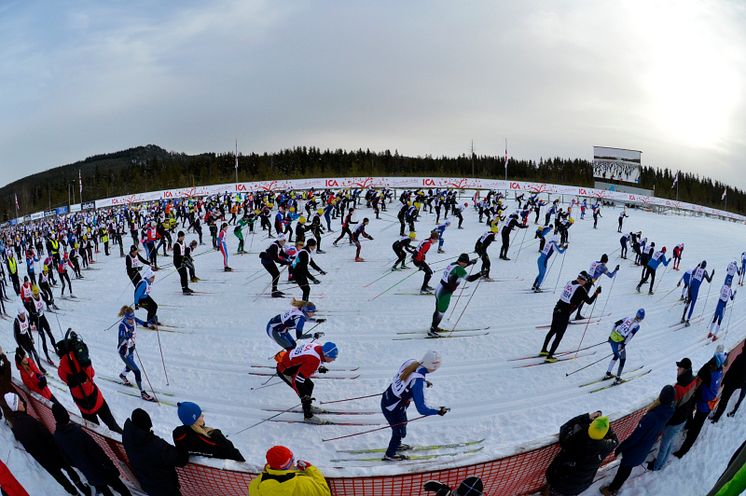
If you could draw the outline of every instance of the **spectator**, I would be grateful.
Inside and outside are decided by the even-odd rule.
[[[435,492],[435,496],[486,496],[483,490],[483,482],[479,477],[471,476],[463,480],[455,490],[451,490],[450,486],[437,481],[430,480],[424,484],[423,489],[427,492]]]
[[[621,455],[622,459],[615,476],[611,484],[600,489],[601,494],[608,496],[615,496],[629,476],[634,467],[643,463],[647,455],[668,421],[674,413],[675,390],[673,386],[666,385],[661,391],[657,400],[643,417],[634,432],[618,446],[616,450],[617,456]]]
[[[249,484],[249,496],[275,496],[284,495],[293,496],[297,495],[310,496],[331,496],[331,492],[322,473],[307,461],[295,460],[291,450],[283,446],[274,446],[267,451],[266,456],[267,464],[262,472]]]
[[[85,495],[89,494],[90,488],[82,482],[77,474],[64,458],[57,446],[52,435],[40,422],[26,413],[26,405],[24,400],[14,393],[5,393],[5,401],[10,411],[9,416],[12,422],[12,431],[16,439],[31,456],[66,490],[68,494],[79,496],[78,488]],[[68,478],[62,473],[63,469],[67,474]]]
[[[114,418],[101,392],[94,381],[95,371],[89,358],[87,348],[83,342],[76,333],[69,328],[63,341],[58,342],[58,354],[60,358],[58,369],[58,374],[61,380],[70,388],[70,392],[76,405],[79,409],[83,418],[95,424],[99,424],[99,417],[110,430],[121,434],[122,430]]]
[[[227,440],[220,430],[206,427],[203,413],[197,404],[190,402],[182,402],[177,404],[177,413],[183,425],[176,428],[172,434],[175,447],[192,455],[196,455],[234,460],[241,462],[246,461],[241,454],[228,439]]]
[[[729,400],[734,392],[740,389],[740,393],[738,399],[731,412],[726,415],[733,417],[737,411],[746,394],[746,353],[742,351],[740,354],[731,364],[723,379],[723,388],[717,408],[712,418],[713,423],[718,422],[720,418],[727,408]]]
[[[746,489],[746,441],[736,451],[730,460],[728,465],[725,470],[711,490],[707,494],[707,496],[735,496],[743,493]]]
[[[5,402],[4,397],[6,393],[14,391],[11,381],[11,364],[0,346],[0,418],[7,417],[10,412],[8,406]]]
[[[179,481],[175,468],[185,466],[188,462],[188,454],[179,450],[151,432],[152,422],[147,412],[138,408],[133,411],[130,419],[125,420],[124,431],[122,438],[125,450],[133,471],[143,490],[150,496],[181,496]]]
[[[41,373],[35,363],[27,357],[25,351],[20,347],[16,347],[15,359],[16,366],[19,371],[22,381],[27,388],[37,394],[54,403],[58,403],[57,399],[52,394],[47,384],[47,380],[45,375]]]
[[[663,468],[673,448],[673,442],[684,428],[686,421],[691,415],[695,399],[695,395],[699,382],[694,376],[692,370],[692,364],[690,358],[684,358],[680,362],[676,362],[677,368],[677,381],[674,386],[675,392],[676,409],[673,415],[667,424],[663,433],[658,452],[657,457],[647,465],[649,470],[659,470]]]
[[[122,496],[131,496],[130,492],[120,479],[120,475],[118,470],[104,451],[94,439],[77,425],[71,422],[68,411],[59,403],[55,403],[51,409],[56,422],[54,437],[58,447],[71,463],[75,467],[82,472],[90,485],[95,487],[96,491],[103,496],[113,496],[109,488],[113,489]]]
[[[547,469],[546,476],[548,484],[544,494],[548,496],[573,496],[582,493],[592,484],[595,476],[602,462],[619,444],[617,437],[611,428],[608,417],[602,416],[602,412],[598,411],[593,413],[580,415],[570,420],[560,427],[559,440],[561,450]]]
[[[721,344],[712,358],[698,371],[697,378],[701,381],[696,394],[695,413],[694,417],[689,419],[686,438],[682,446],[673,454],[678,458],[682,458],[690,450],[697,438],[705,421],[706,420],[717,397],[723,373],[723,365],[725,361],[725,354],[722,352],[723,348]]]

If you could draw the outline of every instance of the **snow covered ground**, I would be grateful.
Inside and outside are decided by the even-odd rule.
[[[675,382],[676,361],[689,356],[697,368],[713,355],[716,347],[703,341],[729,261],[738,259],[746,244],[742,226],[709,218],[654,214],[631,209],[624,231],[640,230],[660,247],[686,242],[681,272],[659,269],[656,295],[634,292],[641,271],[628,260],[618,260],[617,209],[605,208],[597,230],[576,212],[566,257],[556,256],[539,295],[527,291],[536,275],[537,246],[531,223],[519,254],[525,231],[516,232],[507,262],[499,260],[499,238],[490,249],[493,282],[469,283],[460,298],[457,291],[442,327],[484,328],[477,336],[423,340],[434,308],[433,296],[417,296],[423,273],[389,272],[399,228],[395,205],[378,220],[364,207],[355,216],[372,218],[368,231],[376,240],[363,242],[364,263],[354,263],[354,249],[344,240],[337,249],[330,244],[338,232],[326,237],[321,245],[328,253],[313,257],[328,273],[310,295],[327,321],[319,327],[341,350],[328,375],[316,381],[315,399],[327,401],[383,392],[402,362],[434,348],[442,353],[443,367],[429,377],[435,385],[425,392],[429,405],[451,407],[447,416],[422,419],[408,426],[408,444],[454,443],[485,438],[482,450],[457,456],[395,464],[330,461],[354,456],[336,451],[387,446],[389,429],[329,443],[321,440],[382,426],[378,397],[331,405],[338,410],[376,413],[326,416],[336,421],[369,424],[360,426],[314,426],[285,422],[302,420],[302,413],[288,413],[239,434],[235,433],[298,402],[292,390],[275,378],[249,374],[271,372],[272,358],[279,348],[264,332],[268,319],[289,308],[290,300],[267,297],[269,279],[256,254],[271,242],[261,233],[246,236],[249,255],[230,257],[233,273],[223,273],[221,256],[206,245],[198,248],[197,274],[205,280],[191,286],[203,294],[182,297],[178,277],[171,267],[158,272],[152,295],[160,305],[159,320],[174,327],[159,332],[169,379],[161,365],[156,332],[138,330],[138,350],[149,379],[164,404],[147,403],[132,395],[133,390],[111,382],[123,368],[116,351],[116,317],[120,305],[132,303],[132,288],[118,254],[106,257],[101,252],[83,280],[72,280],[77,300],[57,300],[62,312],[49,317],[55,333],[72,326],[88,343],[100,386],[120,425],[136,406],[151,413],[156,433],[170,441],[172,429],[178,425],[175,402],[188,400],[201,404],[208,424],[228,434],[252,466],[262,465],[267,447],[282,443],[332,476],[395,474],[492,460],[556,434],[560,425],[578,413],[601,410],[615,419],[652,401],[664,384]],[[513,360],[539,352],[546,330],[536,327],[548,323],[561,286],[608,252],[612,269],[618,262],[622,267],[616,281],[601,279],[603,290],[592,314],[604,316],[602,322],[589,325],[582,345],[606,342],[612,322],[645,307],[648,316],[628,349],[627,372],[641,367],[651,373],[625,384],[590,394],[596,386],[578,387],[601,376],[606,371],[607,359],[574,375],[565,375],[610,353],[605,343],[572,361],[532,367],[519,367],[540,360]],[[736,417],[707,426],[687,458],[675,461],[661,474],[646,474],[628,482],[622,495],[702,495],[717,478],[734,450],[746,436],[743,408]],[[706,317],[685,329],[673,330],[683,311],[675,286],[681,274],[704,258],[715,271],[712,287],[703,287],[695,313]],[[464,230],[447,229],[444,256],[431,251],[427,258],[435,272],[431,285],[435,286],[447,259],[472,250],[476,239],[486,231],[471,208],[465,212]],[[746,336],[746,307],[738,296],[725,318],[720,340],[729,349]],[[586,326],[570,325],[559,350],[577,349]],[[34,494],[52,494],[53,482],[21,477],[22,482],[39,490]],[[60,381],[51,380],[52,391],[72,412],[76,409]],[[5,322],[0,343],[11,355],[14,348],[11,323]],[[417,226],[420,240],[434,227],[435,216],[425,213]],[[15,471],[25,453],[14,452],[8,466]],[[298,286],[282,284],[281,290],[300,298]],[[12,436],[2,427],[3,447]],[[237,241],[230,235],[229,248],[235,253]],[[252,391],[269,380],[275,385]]]

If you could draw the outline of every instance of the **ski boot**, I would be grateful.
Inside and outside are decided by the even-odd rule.
[[[325,254],[326,252],[320,249],[317,249],[316,252],[318,254]]]
[[[394,265],[391,269],[392,272],[400,270],[395,266]]]
[[[224,267],[224,272],[231,272],[234,270],[231,267],[227,266]]]
[[[286,295],[282,292],[278,290],[273,290],[271,294],[271,297],[274,298],[281,298],[285,296]]]
[[[123,385],[132,387],[132,384],[124,374],[120,374],[119,377],[119,378],[122,382]]]
[[[153,396],[144,390],[143,391],[142,389],[140,394],[142,399],[146,401],[154,402],[156,401],[154,397],[155,396]]]
[[[440,247],[437,251],[437,253],[440,253],[441,254],[446,252],[442,249]]]
[[[396,451],[398,452],[411,450],[414,447],[412,446],[407,444],[403,444],[403,442],[397,449]]]
[[[319,425],[323,425],[331,423],[327,420],[325,420],[315,416],[310,416],[312,417],[304,417],[304,422],[310,424]]]
[[[624,382],[625,381],[621,378],[622,377],[617,375],[616,377],[615,375],[615,379],[613,383],[614,385],[618,385]]]
[[[182,291],[184,295],[191,295],[195,292],[192,289],[188,288],[183,288]]]
[[[543,350],[539,352],[538,356],[540,357],[544,357],[548,356],[548,352]]]
[[[408,270],[410,267],[407,266],[403,263],[402,262],[401,269],[404,270]]]
[[[365,260],[361,257],[356,257],[355,260],[355,262],[364,262]]]
[[[574,318],[575,321],[586,320],[586,317],[585,317],[580,314],[576,314],[576,316]]]
[[[558,361],[558,359],[553,356],[547,354],[544,361],[546,362],[544,363],[554,363]]]
[[[409,459],[410,458],[405,455],[401,454],[396,454],[392,456],[386,455],[385,454],[381,461],[393,462],[397,462],[404,461]]]
[[[606,380],[613,378],[615,376],[612,373],[608,372],[606,372],[603,379]]]

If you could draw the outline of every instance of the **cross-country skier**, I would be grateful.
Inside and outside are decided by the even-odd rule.
[[[372,241],[374,238],[365,232],[365,227],[369,224],[369,220],[366,216],[363,220],[361,224],[357,226],[351,236],[352,242],[356,247],[356,251],[355,262],[364,262],[364,259],[360,257],[361,249],[360,236],[364,237]]]
[[[281,359],[276,366],[276,371],[279,377],[295,391],[301,401],[305,421],[309,423],[322,424],[326,422],[313,416],[315,409],[312,405],[314,384],[311,379],[316,372],[325,373],[329,370],[322,364],[336,360],[338,353],[338,347],[332,342],[327,342],[323,344],[307,344],[280,355]]]
[[[680,243],[674,247],[673,252],[673,269],[678,271],[680,266],[681,260],[683,254],[684,248],[684,243]]]
[[[308,266],[312,267],[322,275],[327,274],[314,261],[311,254],[315,250],[316,246],[315,238],[307,241],[306,247],[299,250],[291,265],[292,276],[302,291],[302,301],[309,301],[310,289],[309,279],[315,284],[320,284],[320,281],[311,275]]]
[[[633,233],[630,232],[629,234],[624,234],[620,239],[621,250],[620,254],[620,258],[625,259],[627,259],[628,243],[633,236]]]
[[[47,374],[43,366],[36,350],[34,340],[31,332],[33,324],[24,305],[19,302],[17,311],[17,315],[13,323],[14,338],[18,346],[24,350],[29,357],[33,357],[38,367],[42,373]]]
[[[144,266],[151,267],[150,261],[142,257],[139,252],[140,250],[137,244],[132,244],[129,254],[125,257],[126,267],[126,272],[134,287],[137,285],[141,279],[140,272]]]
[[[132,386],[127,377],[128,372],[133,372],[135,377],[135,381],[142,398],[147,401],[154,401],[153,397],[143,389],[140,369],[135,362],[134,356],[136,344],[135,342],[136,330],[136,323],[145,327],[146,323],[135,316],[133,308],[128,306],[123,306],[117,315],[122,318],[118,328],[118,353],[125,366],[119,377],[123,384],[127,386]]]
[[[601,215],[600,206],[598,202],[597,202],[592,205],[592,211],[594,223],[593,226],[594,229],[598,229],[597,228],[598,217],[604,217]]]
[[[625,217],[629,217],[626,212],[626,207],[625,207],[618,217],[618,233],[622,233],[623,222]]]
[[[450,410],[446,407],[432,408],[427,405],[424,398],[424,387],[430,385],[426,378],[428,373],[434,373],[441,365],[440,354],[436,351],[428,351],[420,362],[413,359],[408,360],[402,364],[388,387],[381,397],[381,408],[384,416],[392,429],[392,436],[382,461],[400,461],[409,459],[399,452],[411,449],[411,446],[401,443],[402,439],[406,437],[407,416],[406,409],[413,400],[419,414],[427,416],[438,415],[443,416]]]
[[[409,269],[405,264],[406,254],[408,252],[413,255],[416,250],[411,245],[412,241],[416,240],[416,232],[412,231],[408,236],[401,236],[399,240],[395,241],[392,245],[392,248],[395,253],[397,258],[391,270],[394,271],[399,270],[396,265],[401,264],[401,269]]]
[[[726,271],[726,275],[725,279],[724,284],[728,286],[732,286],[733,279],[737,275],[741,276],[741,272],[736,261],[731,261],[728,265]]]
[[[221,226],[218,236],[218,246],[223,258],[224,272],[231,272],[232,268],[228,264],[229,253],[228,250],[226,236],[228,228],[228,224],[224,222]]]
[[[286,258],[283,248],[286,242],[284,234],[280,233],[275,241],[265,250],[259,254],[260,261],[265,270],[269,273],[271,277],[272,297],[283,297],[284,293],[278,290],[278,284],[280,276],[280,272],[275,264],[278,264],[286,266],[291,264]]]
[[[467,275],[465,268],[476,263],[476,260],[470,260],[466,253],[462,253],[456,262],[449,264],[444,270],[441,278],[435,291],[435,308],[430,329],[428,335],[432,337],[439,337],[438,332],[445,332],[439,326],[449,306],[451,298],[453,294],[463,280],[470,282],[475,281],[484,275],[481,273]]]
[[[337,243],[344,238],[345,235],[348,235],[349,239],[349,244],[353,244],[351,226],[358,223],[358,221],[353,221],[352,217],[355,212],[355,207],[349,209],[348,213],[345,217],[341,227],[342,227],[340,234],[335,240],[332,244],[338,247]]]
[[[565,252],[566,248],[562,248],[559,243],[559,238],[557,235],[553,235],[549,242],[545,244],[537,260],[537,264],[539,272],[532,286],[532,290],[535,292],[541,292],[541,285],[546,274],[548,261],[552,254],[556,251],[562,254]]]
[[[501,231],[502,243],[500,254],[500,259],[508,261],[511,259],[507,257],[510,244],[510,234],[514,228],[525,229],[528,227],[521,223],[517,214],[511,214],[509,218],[510,220],[503,226]]]
[[[714,269],[708,274],[706,270],[707,262],[703,261],[693,270],[689,285],[688,298],[682,316],[681,323],[685,323],[688,326],[696,303],[700,287],[704,279],[709,283],[711,283],[714,273]]]
[[[147,309],[147,321],[145,325],[153,329],[160,323],[157,318],[158,305],[152,298],[150,294],[155,277],[155,275],[149,267],[145,267],[141,273],[142,278],[135,288],[134,295],[134,308],[137,309],[141,307]]]
[[[653,254],[647,262],[644,274],[636,288],[637,292],[639,292],[642,285],[646,283],[649,276],[651,280],[648,294],[652,296],[655,282],[655,277],[658,266],[662,263],[667,267],[670,261],[665,255],[666,251],[665,245],[661,250],[653,253]]]
[[[645,317],[645,309],[639,308],[634,316],[630,316],[615,322],[614,327],[608,339],[613,355],[606,372],[604,379],[608,379],[615,377],[614,383],[618,384],[622,382],[621,376],[626,360],[626,348],[628,344],[640,329],[640,323]],[[619,361],[619,365],[617,371],[616,376],[612,375],[612,371],[617,361]]]
[[[743,251],[741,255],[741,270],[739,280],[739,285],[742,286],[744,285],[744,276],[746,273],[746,251]]]
[[[179,274],[182,291],[183,294],[190,295],[195,292],[189,288],[188,267],[184,262],[186,250],[185,243],[185,235],[184,231],[179,231],[177,235],[177,239],[173,246],[173,265]]]
[[[713,317],[712,321],[708,327],[708,332],[707,339],[711,338],[713,342],[718,339],[717,335],[720,329],[725,312],[726,307],[729,300],[733,301],[736,295],[736,291],[733,291],[730,285],[724,284],[720,290],[720,294]]]
[[[489,276],[491,266],[491,262],[487,251],[491,243],[495,241],[496,234],[499,228],[496,225],[491,228],[476,241],[474,251],[480,258],[482,263],[480,272],[487,280],[491,280]]]
[[[592,263],[588,271],[591,277],[590,284],[588,285],[588,289],[597,282],[599,278],[603,275],[613,279],[616,275],[620,267],[617,265],[613,272],[610,273],[606,265],[609,259],[607,254],[603,254],[601,259]],[[582,320],[586,318],[582,316],[581,312],[583,305],[582,300],[579,305],[575,316],[575,320]]]
[[[452,221],[445,219],[443,223],[438,224],[434,231],[438,233],[438,248],[437,253],[446,253],[443,249],[444,241],[444,235],[445,231],[450,225]]]
[[[681,296],[680,297],[680,301],[688,301],[688,295],[691,278],[692,274],[695,269],[692,269],[685,271],[680,279],[677,283],[677,287],[680,287],[682,282],[684,283]]]
[[[550,225],[536,228],[535,235],[534,239],[539,239],[539,252],[543,251],[544,247],[546,243],[546,237],[549,233],[553,231],[553,224],[548,224]]]
[[[32,293],[32,298],[29,305],[29,311],[32,324],[36,329],[42,342],[42,347],[48,363],[53,366],[54,364],[49,354],[45,334],[48,336],[51,342],[53,351],[56,349],[56,342],[51,331],[50,325],[45,315],[45,303],[41,298],[38,286],[33,286]]]
[[[296,340],[313,338],[318,339],[325,334],[322,332],[318,332],[311,334],[303,332],[304,325],[308,321],[323,323],[327,319],[319,318],[314,318],[316,311],[316,306],[311,302],[293,299],[291,303],[293,308],[281,314],[276,315],[268,321],[266,328],[267,335],[275,341],[279,346],[288,351],[293,350],[296,346]],[[295,339],[291,336],[290,331],[295,329]]]
[[[570,316],[581,301],[592,305],[602,289],[600,285],[590,298],[585,287],[591,276],[584,271],[577,276],[576,280],[568,282],[563,289],[561,296],[554,308],[551,326],[546,336],[541,350],[539,355],[545,357],[545,362],[552,363],[557,361],[554,354],[562,339],[569,323]],[[548,350],[549,342],[554,336],[554,341]]]
[[[431,278],[433,271],[426,262],[426,257],[427,253],[431,247],[437,240],[438,236],[437,232],[431,232],[430,237],[419,244],[415,253],[413,254],[412,259],[413,263],[419,270],[424,272],[423,283],[420,290],[420,294],[431,294],[434,289],[428,284]]]

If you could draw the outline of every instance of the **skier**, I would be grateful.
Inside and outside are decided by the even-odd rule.
[[[420,290],[420,294],[431,294],[434,289],[430,286],[428,284],[431,278],[433,271],[426,262],[426,256],[428,251],[438,238],[438,234],[435,232],[431,232],[430,237],[419,244],[417,249],[412,258],[412,262],[419,270],[424,272],[423,283]]]
[[[275,264],[287,266],[291,264],[285,256],[283,248],[286,242],[284,234],[280,233],[268,248],[259,254],[260,261],[265,270],[270,274],[272,290],[271,296],[275,298],[284,296],[283,292],[279,291],[277,286],[280,278],[280,272]]]
[[[56,342],[50,328],[50,325],[44,313],[45,309],[45,303],[41,298],[38,286],[34,286],[32,292],[32,298],[30,304],[30,317],[33,329],[35,327],[42,342],[42,347],[48,363],[54,366],[54,363],[49,355],[45,334],[49,337],[54,351],[56,348]]]
[[[185,258],[186,248],[184,244],[185,236],[184,231],[179,231],[177,235],[177,239],[173,246],[173,264],[175,268],[179,273],[182,290],[183,295],[190,295],[195,292],[189,288],[188,268],[185,262]]]
[[[654,294],[653,292],[655,281],[655,276],[658,267],[662,262],[664,266],[668,266],[670,260],[665,258],[666,248],[664,245],[661,250],[654,253],[647,262],[644,274],[636,288],[638,294],[642,285],[646,283],[649,276],[651,279],[648,295]]]
[[[587,289],[594,285],[601,276],[604,275],[613,279],[616,275],[620,267],[618,264],[613,272],[610,273],[606,265],[609,259],[607,254],[603,254],[600,260],[592,263],[588,271],[591,277]],[[583,302],[581,301],[579,305],[575,316],[575,320],[583,320],[586,318],[582,316],[581,311],[583,307]]]
[[[29,317],[26,309],[24,305],[19,302],[17,315],[14,320],[13,325],[14,338],[18,346],[24,350],[29,357],[33,357],[40,371],[46,375],[46,371],[42,364],[35,347],[35,343],[31,331],[34,325]]]
[[[684,249],[684,243],[680,243],[674,247],[673,252],[673,269],[678,271],[679,269],[681,260]]]
[[[680,287],[682,282],[684,283],[684,287],[683,287],[681,296],[680,297],[680,301],[688,301],[688,293],[692,274],[695,269],[691,269],[686,271],[685,271],[680,279],[677,283],[677,287]]]
[[[57,266],[57,270],[59,278],[62,284],[61,293],[61,297],[64,297],[65,287],[65,280],[69,288],[70,297],[75,298],[72,292],[72,288],[71,281],[67,272],[67,266],[72,267],[69,261],[69,257],[67,252],[65,250],[63,258],[58,261]]]
[[[554,354],[562,339],[569,323],[570,316],[582,300],[588,304],[593,304],[597,297],[601,292],[602,288],[598,287],[590,298],[588,295],[585,286],[590,279],[590,275],[583,271],[578,276],[576,280],[568,282],[563,289],[561,296],[554,308],[551,326],[546,336],[541,350],[539,355],[545,357],[545,362],[552,363],[557,361]],[[550,339],[555,338],[550,348],[548,350]]]
[[[152,298],[150,294],[155,277],[155,273],[147,266],[141,273],[142,278],[135,288],[134,297],[134,308],[137,309],[141,307],[147,309],[147,321],[145,325],[154,330],[159,323],[157,316],[158,305]]]
[[[645,309],[639,308],[633,318],[632,316],[616,321],[612,331],[608,339],[613,355],[606,372],[604,379],[609,379],[615,377],[614,384],[619,384],[623,381],[621,377],[626,360],[626,348],[628,344],[640,329],[640,323],[645,317]],[[611,373],[617,361],[619,362],[616,376]]]
[[[732,290],[731,286],[726,283],[722,286],[712,321],[708,327],[708,332],[707,339],[711,338],[713,342],[718,339],[717,335],[720,329],[725,312],[726,306],[729,300],[734,300],[737,292]]]
[[[399,240],[395,241],[392,245],[392,248],[395,253],[397,258],[391,270],[394,271],[399,270],[396,265],[401,264],[401,269],[409,269],[405,264],[406,254],[408,252],[413,255],[415,253],[415,249],[411,245],[412,241],[416,240],[416,232],[412,231],[408,236],[401,236]]]
[[[592,228],[597,229],[597,225],[598,219],[599,217],[603,217],[600,210],[600,206],[597,202],[592,205],[592,212],[594,223]]]
[[[565,252],[566,248],[562,248],[559,243],[559,238],[557,235],[553,235],[549,241],[543,248],[537,260],[537,264],[539,272],[532,286],[532,290],[536,293],[541,292],[541,285],[546,274],[548,261],[552,254],[556,251],[562,254]]]
[[[625,259],[627,259],[628,244],[629,240],[633,237],[633,233],[630,232],[629,234],[624,234],[620,239],[621,250],[620,254],[620,258]],[[676,253],[674,249],[674,256],[675,254]]]
[[[226,238],[226,234],[228,229],[228,224],[224,222],[221,226],[220,231],[218,235],[218,244],[219,250],[223,256],[224,272],[231,272],[232,268],[228,264],[228,260],[229,256]]]
[[[126,267],[126,272],[133,285],[136,286],[142,278],[141,279],[140,273],[141,269],[145,266],[151,267],[150,261],[142,257],[139,252],[140,250],[137,244],[132,244],[129,254],[125,257]]]
[[[22,381],[27,388],[54,403],[58,403],[58,401],[51,392],[49,388],[46,375],[41,372],[33,361],[28,358],[26,353],[23,348],[17,346],[15,354],[15,363]]]
[[[503,226],[501,231],[502,243],[500,254],[500,259],[508,261],[511,259],[507,257],[510,243],[510,234],[514,228],[524,229],[528,228],[519,221],[518,215],[514,213],[510,215],[510,219],[507,224]]]
[[[268,321],[266,328],[267,335],[277,343],[281,347],[287,351],[295,349],[297,345],[290,333],[291,328],[295,330],[295,339],[299,340],[312,338],[317,340],[325,334],[322,332],[317,332],[312,334],[304,333],[303,329],[306,321],[313,321],[319,324],[325,322],[324,318],[313,318],[317,310],[315,305],[311,302],[293,299],[291,303],[293,308],[281,314],[276,315]]]
[[[382,461],[397,461],[408,460],[407,456],[399,453],[413,448],[400,442],[406,437],[407,416],[406,409],[413,400],[419,414],[429,416],[436,415],[444,416],[450,409],[442,405],[437,409],[427,406],[424,397],[424,385],[430,385],[426,378],[428,373],[433,373],[441,366],[441,357],[437,351],[428,351],[420,362],[413,359],[408,360],[402,364],[390,384],[381,396],[381,408],[384,416],[392,429],[392,436]]]
[[[626,207],[625,207],[618,217],[618,233],[622,233],[623,222],[625,217],[629,217],[626,212]]]
[[[539,239],[539,252],[543,251],[544,247],[546,243],[546,237],[549,233],[553,231],[553,224],[548,224],[550,225],[536,228],[535,235],[534,239]]]
[[[355,208],[350,208],[347,215],[346,215],[341,227],[342,227],[340,234],[333,243],[334,246],[338,246],[337,243],[347,235],[349,236],[349,244],[353,244],[353,240],[352,233],[350,226],[354,224],[358,224],[358,221],[352,221],[352,217],[355,211]]]
[[[444,241],[444,233],[446,229],[451,225],[451,220],[445,219],[443,223],[438,224],[434,231],[438,233],[438,248],[437,253],[446,253],[443,249]]]
[[[692,272],[691,278],[689,283],[688,298],[682,316],[681,323],[685,323],[688,328],[689,322],[695,306],[701,284],[705,280],[709,283],[711,283],[714,273],[714,269],[708,274],[706,270],[707,262],[703,260]]]
[[[361,248],[360,237],[362,236],[372,241],[374,238],[364,231],[369,222],[369,220],[366,216],[363,220],[361,224],[357,226],[357,227],[351,236],[352,242],[356,247],[356,251],[355,262],[364,262],[364,259],[360,257]]]
[[[468,254],[462,253],[456,262],[449,264],[445,269],[435,291],[435,308],[430,329],[428,333],[429,337],[439,337],[439,332],[445,332],[439,326],[449,306],[451,297],[463,280],[470,282],[475,281],[484,275],[481,272],[476,274],[467,275],[465,268],[476,263],[476,260],[470,260]]]
[[[744,285],[744,276],[746,273],[746,251],[743,251],[741,255],[741,270],[739,280],[739,285],[742,286]]]
[[[494,226],[476,241],[474,251],[480,257],[482,264],[480,272],[485,278],[486,280],[491,281],[489,275],[491,267],[491,262],[487,251],[492,242],[494,242],[496,234],[498,231],[498,227]]]
[[[736,275],[740,276],[741,272],[736,261],[731,261],[728,265],[726,271],[726,276],[724,284],[728,286],[732,286],[733,279]]]
[[[309,265],[322,275],[327,274],[314,261],[311,254],[316,248],[316,240],[311,238],[303,249],[299,250],[291,265],[291,272],[295,281],[302,291],[302,301],[309,301],[310,289],[309,279],[315,284],[320,284],[320,281],[311,274],[309,270]]]
[[[311,379],[316,372],[325,373],[329,370],[323,364],[336,360],[338,353],[338,347],[332,342],[327,342],[323,344],[307,344],[280,355],[282,359],[277,363],[276,370],[277,375],[296,392],[301,401],[305,422],[324,425],[325,421],[314,416],[314,409],[312,405],[314,384]]]
[[[136,317],[132,308],[128,306],[123,306],[120,310],[118,316],[122,318],[119,325],[118,332],[118,353],[125,366],[119,377],[123,384],[127,386],[132,386],[127,377],[128,372],[133,372],[135,376],[135,381],[142,398],[147,401],[154,401],[153,397],[143,389],[140,369],[136,364],[134,359],[135,347],[136,324],[144,326],[147,324]]]

